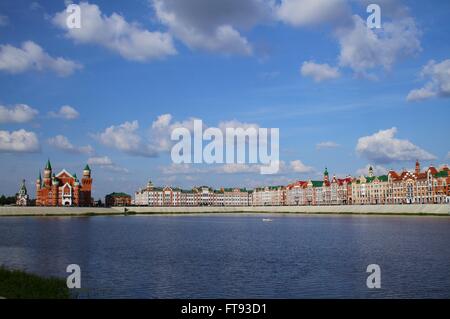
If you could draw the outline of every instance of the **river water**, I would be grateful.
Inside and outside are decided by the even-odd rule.
[[[136,216],[74,217],[8,217],[0,219],[0,264],[12,268],[23,269],[40,275],[66,277],[66,266],[77,263],[81,268],[81,289],[77,294],[82,298],[450,298],[450,218],[423,217],[332,216],[211,214],[192,216]],[[369,264],[378,264],[381,270],[381,289],[367,289],[366,280],[369,275],[366,271]],[[262,221],[269,218],[273,221]]]

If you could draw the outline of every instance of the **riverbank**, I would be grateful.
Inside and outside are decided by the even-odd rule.
[[[0,266],[0,296],[5,299],[68,299],[71,297],[69,289],[67,288],[65,280],[57,278],[46,278],[31,274],[18,270],[10,270]]]
[[[284,206],[244,207],[113,207],[109,208],[85,207],[0,207],[0,216],[99,216],[135,214],[191,214],[214,213],[268,213],[275,214],[279,213],[292,214],[338,214],[346,215],[350,214],[361,215],[420,215],[443,216],[450,216],[450,204],[425,204],[421,205],[381,205],[335,206]]]

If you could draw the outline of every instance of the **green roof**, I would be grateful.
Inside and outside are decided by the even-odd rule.
[[[441,171],[434,175],[434,176],[438,178],[441,177],[448,177],[448,171],[445,171],[443,170]]]
[[[329,174],[326,166],[324,173],[325,176],[328,176]]]
[[[91,170],[88,164],[87,163],[84,169],[85,170],[91,171]]]
[[[369,183],[373,182],[374,181],[376,177],[364,177],[366,178],[366,182]]]
[[[105,196],[109,196],[113,197],[117,196],[124,196],[131,197],[131,196],[125,193],[121,192],[114,192]]]
[[[314,188],[315,187],[322,187],[323,185],[323,181],[311,181]]]
[[[49,158],[46,165],[46,169],[51,170],[52,169],[51,164]]]

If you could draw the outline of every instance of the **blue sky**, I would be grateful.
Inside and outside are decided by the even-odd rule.
[[[14,194],[25,177],[30,192],[34,195],[34,179],[49,157],[56,171],[63,168],[80,174],[85,164],[90,161],[93,172],[95,199],[113,191],[132,192],[152,178],[155,184],[188,187],[198,185],[251,187],[268,184],[285,184],[299,179],[318,178],[325,166],[335,175],[359,174],[371,163],[381,174],[387,169],[412,168],[417,157],[424,164],[440,165],[449,161],[450,143],[448,136],[450,81],[449,1],[378,1],[381,8],[382,26],[381,30],[370,30],[365,26],[367,1],[255,0],[248,1],[224,0],[219,4],[205,0],[176,0],[137,1],[90,1],[81,3],[82,29],[71,31],[65,27],[65,1],[1,1],[0,6],[0,156],[1,174],[0,193]],[[189,123],[192,118],[200,118],[207,126],[246,125],[280,129],[280,158],[283,164],[280,174],[261,176],[249,166],[226,170],[217,165],[176,166],[172,164],[167,144],[171,128]],[[115,30],[119,22],[123,27]],[[153,151],[142,154],[147,148]]]

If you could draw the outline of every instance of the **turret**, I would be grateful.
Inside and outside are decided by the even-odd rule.
[[[83,171],[83,176],[81,181],[80,190],[80,196],[77,200],[77,201],[76,205],[81,206],[89,206],[91,203],[91,198],[92,182],[93,180],[91,176],[91,170],[88,164],[87,163]]]
[[[327,168],[325,168],[324,175],[324,181],[327,182],[329,181],[329,174]]]
[[[36,190],[39,190],[41,188],[42,182],[41,172],[39,170],[38,178],[37,176],[36,183]]]
[[[47,186],[51,186],[52,166],[51,168],[51,165],[50,160],[48,160],[44,170],[44,185]]]
[[[420,173],[420,164],[418,160],[416,160],[415,169],[415,173],[418,174]]]
[[[52,185],[55,186],[59,186],[59,181],[60,180],[56,179],[56,177],[54,173],[52,176]]]
[[[83,171],[83,177],[85,177],[89,178],[91,174],[91,170],[88,164],[87,163]]]

